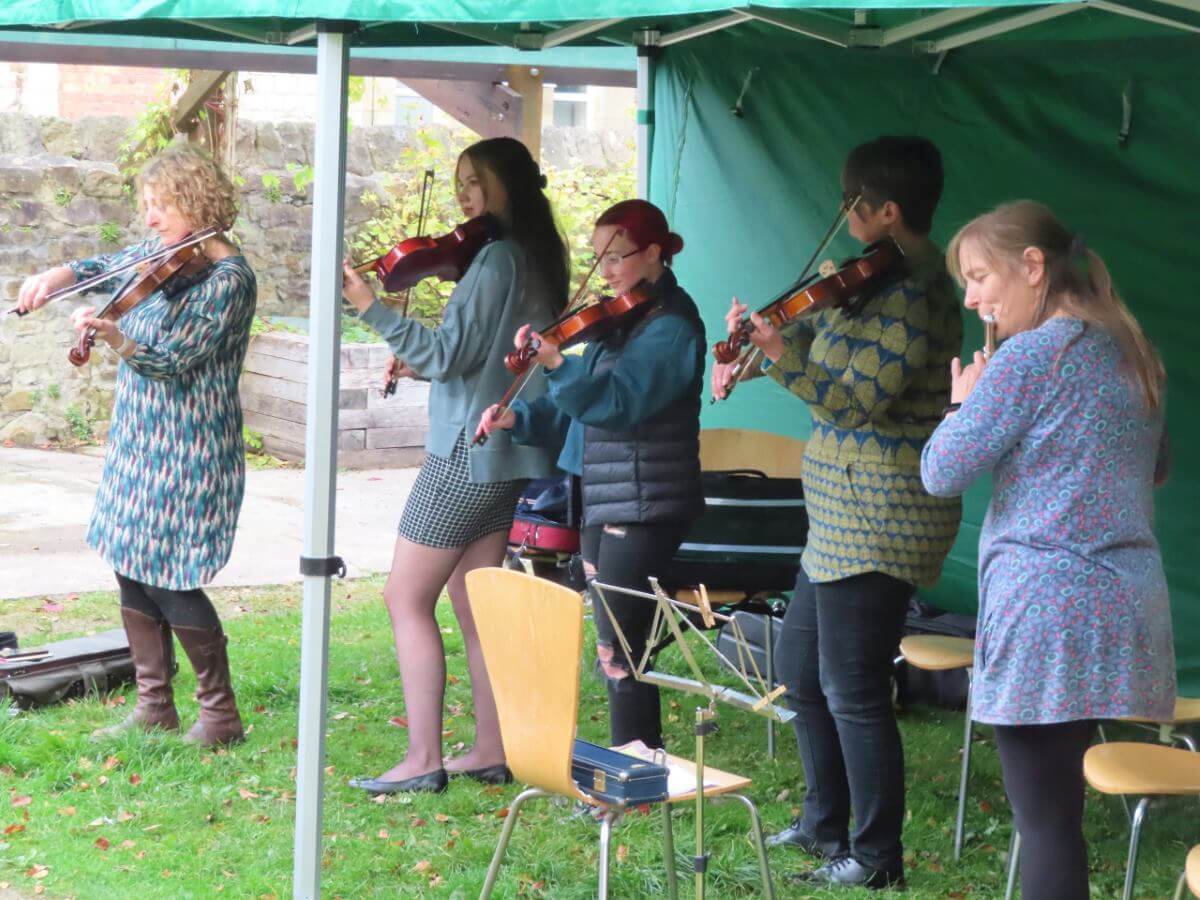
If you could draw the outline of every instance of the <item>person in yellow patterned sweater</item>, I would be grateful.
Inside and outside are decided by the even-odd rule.
[[[904,253],[903,266],[890,280],[837,309],[828,309],[777,330],[755,313],[752,339],[766,358],[761,370],[808,404],[813,428],[802,463],[809,531],[794,595],[783,621],[775,652],[780,680],[787,685],[807,788],[801,817],[769,841],[774,846],[797,846],[826,863],[794,878],[811,883],[886,888],[904,885],[901,833],[905,812],[903,751],[892,705],[891,672],[909,601],[917,586],[935,582],[958,530],[960,502],[926,494],[920,478],[920,451],[940,420],[950,397],[949,362],[960,353],[963,321],[942,252],[928,237],[943,181],[940,154],[932,143],[919,137],[883,137],[851,150],[841,174],[849,232],[863,244],[892,239]],[[728,365],[713,371],[713,393],[722,397],[732,382]],[[735,300],[727,317],[730,329],[748,310]]]

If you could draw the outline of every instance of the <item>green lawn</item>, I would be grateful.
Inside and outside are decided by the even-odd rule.
[[[213,591],[228,628],[236,688],[250,733],[245,745],[215,753],[194,750],[174,736],[137,734],[98,744],[89,739],[90,732],[127,714],[134,691],[0,719],[0,895],[87,898],[286,897],[291,890],[296,714],[299,659],[299,587]],[[372,801],[344,784],[350,776],[383,771],[401,754],[406,732],[390,720],[403,713],[386,616],[378,599],[381,581],[335,582],[330,673],[323,886],[326,897],[476,896],[508,806],[520,787],[493,788],[455,781],[448,793]],[[1009,821],[993,745],[988,738],[976,745],[967,850],[960,864],[953,861],[951,844],[962,721],[959,714],[917,708],[902,717],[910,791],[906,834],[911,897],[1001,897]],[[598,827],[561,806],[531,802],[513,839],[497,896],[581,898],[595,896]],[[721,709],[719,733],[708,741],[709,763],[751,776],[766,826],[771,831],[792,819],[803,790],[791,735],[783,734],[777,761],[766,757],[763,722],[745,713]],[[25,645],[116,625],[116,596],[103,594],[2,602],[4,627],[17,629]],[[1197,805],[1175,802],[1153,809],[1144,833],[1138,895],[1169,897],[1188,846],[1200,840]],[[758,892],[756,862],[743,809],[730,803],[706,810],[710,897],[752,897]],[[661,896],[665,891],[657,817],[634,814],[614,832],[613,897]],[[1093,896],[1117,897],[1123,876],[1128,827],[1118,802],[1090,794],[1087,819],[1093,866]],[[447,604],[440,611],[450,659],[446,750],[469,745],[473,726],[460,639]],[[580,736],[601,743],[607,734],[602,684],[584,674]],[[691,755],[694,698],[668,695],[668,746],[682,755]],[[690,896],[689,860],[694,846],[691,810],[674,813],[681,893]],[[192,674],[185,660],[176,684],[185,728],[195,716]],[[775,852],[770,859],[776,876],[807,864],[796,852]],[[803,892],[776,881],[779,897],[854,895]],[[682,658],[669,650],[662,667],[682,671]]]

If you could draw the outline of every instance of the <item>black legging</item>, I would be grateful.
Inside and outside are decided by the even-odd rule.
[[[609,592],[604,597],[630,646],[630,655],[626,656],[603,604],[593,588],[593,616],[597,632],[601,672],[606,676],[610,718],[610,739],[615,746],[639,739],[649,747],[663,747],[659,687],[635,679],[629,670],[639,662],[645,648],[656,606],[652,601]],[[664,523],[660,524],[635,524],[585,527],[581,533],[581,552],[586,564],[596,568],[594,580],[605,584],[649,592],[648,576],[663,573],[690,527],[686,524]]]
[[[197,628],[214,632],[220,625],[220,619],[208,596],[200,589],[177,591],[148,585],[115,573],[119,585],[121,605],[134,610],[156,621],[165,620],[172,627]]]
[[[1096,721],[1084,720],[1046,725],[994,726],[1006,790],[1021,839],[1020,856],[1021,897],[1025,900],[1087,900],[1089,893],[1087,850],[1082,824],[1085,791],[1082,760],[1095,732]]]

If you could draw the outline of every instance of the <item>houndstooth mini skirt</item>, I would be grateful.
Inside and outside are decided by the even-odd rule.
[[[414,543],[437,548],[461,548],[488,534],[500,531],[507,533],[511,526],[518,497],[525,482],[521,480],[474,484],[469,478],[468,450],[464,433],[460,435],[449,458],[428,454],[416,478],[406,503],[398,529],[399,536]]]

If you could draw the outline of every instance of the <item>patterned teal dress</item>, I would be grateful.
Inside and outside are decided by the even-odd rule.
[[[86,539],[117,573],[151,586],[185,591],[206,584],[228,561],[244,491],[244,453],[238,381],[249,340],[257,293],[256,278],[243,256],[235,255],[216,261],[198,278],[179,286],[170,297],[158,291],[120,318],[120,330],[139,345],[129,359],[120,362],[105,465]],[[161,245],[156,238],[112,254],[67,264],[79,278],[90,276]],[[99,289],[112,291],[117,283],[114,278]]]

